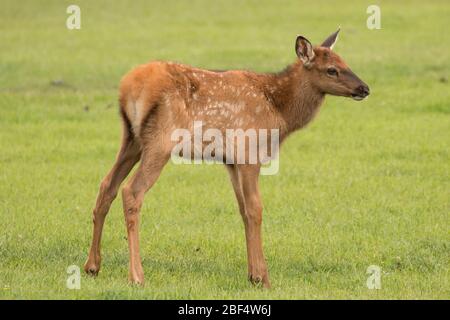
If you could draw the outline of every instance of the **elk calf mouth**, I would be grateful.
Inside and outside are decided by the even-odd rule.
[[[361,100],[365,99],[366,96],[364,96],[357,94],[352,94],[351,96],[353,100],[357,101],[361,101]]]

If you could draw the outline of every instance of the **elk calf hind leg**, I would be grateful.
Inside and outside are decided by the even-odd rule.
[[[93,212],[93,233],[92,242],[88,258],[84,266],[85,273],[96,276],[100,270],[101,260],[101,255],[100,248],[102,231],[105,219],[111,205],[111,204],[116,197],[120,185],[137,162],[139,160],[140,154],[139,148],[134,141],[128,138],[128,134],[126,131],[123,138],[122,146],[117,156],[116,162],[109,173],[102,181]]]
[[[140,211],[145,193],[151,188],[158,178],[164,166],[168,160],[170,154],[163,154],[159,153],[153,149],[142,155],[141,162],[138,169],[132,178],[122,190],[124,215],[127,230],[129,249],[129,281],[134,284],[144,284],[144,276],[139,247],[139,233]]]

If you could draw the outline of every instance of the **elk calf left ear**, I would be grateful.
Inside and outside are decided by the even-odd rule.
[[[311,44],[307,39],[302,36],[298,36],[296,40],[296,53],[299,58],[303,63],[305,67],[308,67],[314,58],[315,55]]]

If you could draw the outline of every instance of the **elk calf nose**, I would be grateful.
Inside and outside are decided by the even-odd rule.
[[[370,93],[369,87],[367,85],[363,84],[364,85],[360,85],[353,91],[355,92],[351,94],[351,97],[355,100],[360,101],[367,97]]]
[[[370,90],[368,86],[366,85],[362,85],[357,88],[357,92],[363,97],[365,97],[369,95],[370,94]]]

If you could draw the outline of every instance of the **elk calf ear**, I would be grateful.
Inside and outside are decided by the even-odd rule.
[[[329,36],[321,45],[323,47],[324,47],[328,48],[332,50],[334,46],[337,41],[339,32],[340,32],[340,28],[338,28],[338,30]]]
[[[303,62],[304,66],[309,66],[315,55],[311,44],[307,39],[302,36],[298,36],[296,40],[296,48],[295,46],[296,53],[300,60]]]

